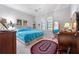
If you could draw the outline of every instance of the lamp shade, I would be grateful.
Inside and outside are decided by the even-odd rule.
[[[74,23],[73,24],[72,28],[73,32],[76,32],[77,27],[77,23],[76,22]]]
[[[69,28],[70,26],[70,24],[69,23],[65,23],[64,28]]]

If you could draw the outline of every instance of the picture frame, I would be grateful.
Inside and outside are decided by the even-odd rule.
[[[21,19],[17,19],[17,25],[18,25],[22,26],[23,24],[22,25],[23,21]]]

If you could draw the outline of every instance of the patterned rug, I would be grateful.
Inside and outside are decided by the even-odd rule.
[[[58,45],[58,39],[57,38],[45,37],[41,39],[40,39],[33,43],[36,43],[42,40],[50,40],[56,42]]]
[[[58,43],[56,38],[51,39],[53,38],[49,39],[51,38],[42,38],[44,39],[40,39],[42,40],[38,42],[31,47],[31,53],[34,54],[56,54],[57,52],[58,45],[56,44]]]
[[[40,39],[36,39],[38,40],[32,42],[32,43],[27,46],[23,44],[19,41],[17,39],[17,53],[20,54],[30,54],[32,52],[30,50],[32,46],[42,40],[50,40],[56,42],[58,45],[58,40],[55,38],[48,37],[44,37]]]

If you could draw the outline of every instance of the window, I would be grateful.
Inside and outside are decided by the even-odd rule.
[[[59,22],[58,21],[54,21],[53,31],[54,33],[58,33],[59,31]]]
[[[53,18],[52,17],[48,17],[46,20],[46,18],[42,18],[41,21],[41,26],[42,30],[47,30],[52,31],[53,29]]]
[[[48,17],[47,20],[47,29],[51,31],[53,30],[52,24],[53,26],[53,21],[52,17]]]
[[[40,21],[42,22],[42,30],[46,30],[46,21],[44,20]]]

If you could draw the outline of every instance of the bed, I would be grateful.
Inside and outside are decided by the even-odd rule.
[[[28,43],[34,40],[43,36],[43,32],[39,30],[35,29],[27,28],[21,28],[19,29],[18,29],[16,33],[16,38],[17,36],[18,40],[22,41],[24,43]]]

